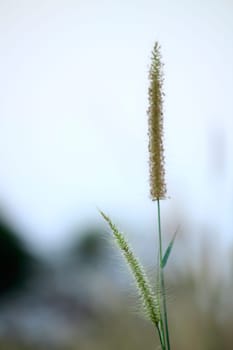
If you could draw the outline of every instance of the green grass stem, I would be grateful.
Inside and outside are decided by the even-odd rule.
[[[165,337],[166,341],[167,350],[171,350],[170,349],[169,330],[168,325],[167,309],[166,300],[166,294],[164,277],[162,261],[163,261],[162,239],[161,221],[160,202],[160,201],[158,198],[157,202],[157,206],[158,226],[159,246],[159,247],[160,269],[159,267],[160,273],[161,291],[162,297],[161,295],[163,307],[164,327],[163,325],[162,329],[165,334],[164,335],[164,339]]]

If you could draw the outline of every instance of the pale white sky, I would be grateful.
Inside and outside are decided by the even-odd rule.
[[[153,207],[149,199],[147,140],[147,107],[148,69],[150,62],[150,54],[155,40],[160,41],[165,67],[165,138],[168,193],[172,199],[164,205],[164,210],[172,213],[177,204],[195,222],[212,227],[221,233],[222,237],[230,237],[232,232],[233,186],[232,148],[233,112],[232,94],[233,90],[233,23],[232,19],[233,5],[230,0],[184,1],[132,0],[126,1],[58,1],[0,0],[0,203],[21,227],[29,241],[41,247],[58,245],[66,240],[67,229],[74,224],[84,225],[87,220],[100,221],[95,207],[100,207],[116,217],[118,221],[133,223],[150,221]],[[224,160],[221,170],[216,174],[216,156]],[[216,147],[214,134],[221,140]]]

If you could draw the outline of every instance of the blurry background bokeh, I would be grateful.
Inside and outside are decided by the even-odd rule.
[[[56,0],[0,0],[0,301],[0,350],[29,350],[33,349],[76,350],[155,349],[158,339],[151,326],[143,317],[132,280],[112,241],[111,236],[98,213],[98,208],[104,210],[127,236],[147,270],[153,283],[155,276],[156,248],[156,209],[149,197],[147,135],[147,97],[150,54],[156,39],[161,43],[165,76],[164,91],[166,95],[164,104],[166,175],[169,198],[162,203],[163,228],[166,244],[177,229],[179,234],[166,271],[171,337],[174,350],[207,350],[232,349],[233,303],[232,299],[233,279],[233,155],[233,106],[232,102],[233,82],[233,4],[227,0],[188,1],[136,0],[132,1]]]

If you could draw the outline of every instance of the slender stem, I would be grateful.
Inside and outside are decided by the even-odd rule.
[[[165,344],[164,341],[163,332],[161,332],[161,330],[158,324],[157,328],[159,336],[160,341],[162,348],[162,350],[166,350]]]
[[[166,299],[166,295],[164,277],[162,263],[163,256],[162,245],[162,241],[161,222],[160,205],[160,201],[161,200],[157,199],[157,203],[158,221],[158,226],[159,242],[159,246],[160,266],[160,276],[162,297],[163,307],[164,316],[165,328],[166,342],[167,346],[167,350],[170,350],[170,343],[169,336],[168,321],[167,312]]]

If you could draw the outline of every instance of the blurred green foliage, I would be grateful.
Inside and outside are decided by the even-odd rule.
[[[80,237],[72,243],[70,251],[70,255],[78,262],[84,264],[84,265],[95,266],[103,264],[106,260],[109,254],[110,250],[109,239],[106,239],[103,228],[94,226],[85,229],[82,233],[81,237]]]
[[[33,258],[29,251],[26,247],[24,243],[19,239],[19,235],[17,233],[7,222],[7,221],[0,217],[0,296],[2,296],[17,290],[23,286],[29,277],[32,269]]]

